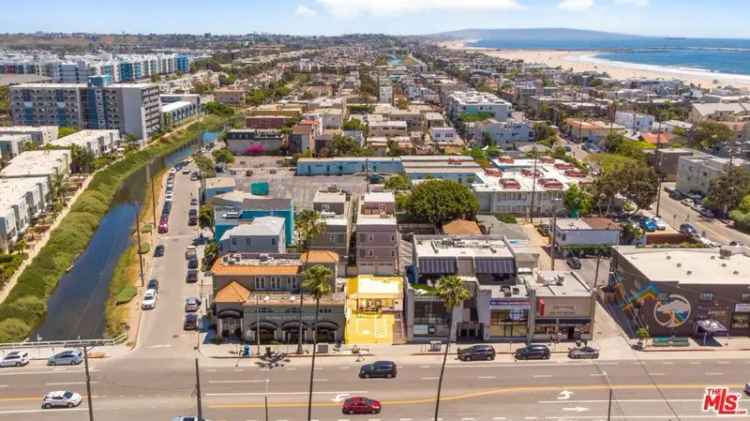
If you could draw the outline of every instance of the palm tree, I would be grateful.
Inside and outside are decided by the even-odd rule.
[[[50,197],[54,206],[61,201],[63,195],[64,179],[64,175],[61,173],[55,173],[52,178],[50,184]]]
[[[332,293],[333,288],[331,280],[333,273],[329,268],[321,265],[315,265],[305,271],[302,287],[308,290],[315,299],[316,303],[315,312],[315,316],[313,328],[313,349],[310,375],[307,420],[311,421],[311,415],[313,388],[313,383],[315,364],[317,341],[317,333],[320,299]]]
[[[308,250],[311,241],[321,235],[325,228],[325,223],[322,219],[320,213],[314,210],[308,209],[304,209],[296,216],[295,225],[300,244],[300,251],[304,252]],[[297,353],[300,354],[303,352],[302,346],[303,338],[303,325],[302,321],[303,307],[303,288],[300,288],[299,328]]]
[[[437,294],[441,299],[445,307],[448,314],[448,324],[449,328],[443,358],[438,384],[434,418],[434,421],[438,421],[439,409],[441,392],[444,374],[453,328],[453,311],[465,301],[471,298],[471,293],[464,285],[462,280],[458,277],[454,275],[441,277],[437,284]]]

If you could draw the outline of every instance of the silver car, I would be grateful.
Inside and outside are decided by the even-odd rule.
[[[48,365],[77,365],[83,363],[83,353],[79,350],[65,350],[61,352],[49,357],[48,360]]]
[[[43,399],[42,406],[43,409],[60,408],[72,408],[81,405],[82,399],[80,394],[68,391],[54,391],[46,394]]]
[[[18,367],[27,365],[31,361],[28,352],[24,351],[12,351],[4,356],[0,361],[0,366],[5,367]]]

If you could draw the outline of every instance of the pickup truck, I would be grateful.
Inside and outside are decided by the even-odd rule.
[[[197,248],[194,246],[188,246],[185,252],[185,256],[186,260],[198,259],[197,258]]]

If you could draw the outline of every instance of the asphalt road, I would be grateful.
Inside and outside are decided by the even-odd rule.
[[[713,417],[700,411],[705,386],[724,385],[739,391],[746,380],[750,361],[729,359],[716,361],[627,361],[477,362],[467,363],[451,360],[446,371],[440,417],[445,421],[556,420],[603,420],[607,417],[609,390],[613,390],[612,414],[614,419],[673,420]],[[358,379],[357,374],[360,363],[352,358],[324,358],[316,371],[312,418],[318,420],[362,419],[388,421],[427,421],[434,411],[434,396],[440,367],[438,357],[411,357],[400,365],[397,379]],[[145,358],[136,354],[92,363],[92,390],[95,418],[111,421],[140,420],[167,420],[176,415],[188,415],[195,412],[194,362],[191,352],[169,358]],[[201,381],[204,416],[212,420],[264,420],[264,400],[268,386],[269,420],[306,420],[307,384],[310,360],[293,359],[287,365],[269,372],[255,366],[249,360],[202,360]],[[35,361],[30,367],[0,370],[0,420],[87,420],[86,405],[70,410],[39,410],[40,399],[44,392],[53,389],[68,389],[84,394],[85,388],[82,367],[48,368]],[[379,416],[343,416],[340,409],[342,399],[360,394],[382,401],[384,410]]]

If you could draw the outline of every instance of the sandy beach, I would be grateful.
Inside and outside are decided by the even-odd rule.
[[[465,49],[479,51],[491,56],[514,60],[520,60],[531,63],[542,63],[554,67],[558,66],[575,71],[595,71],[606,72],[614,79],[645,78],[680,79],[687,83],[707,88],[730,85],[750,89],[750,75],[738,75],[715,73],[694,69],[686,69],[630,63],[608,61],[597,58],[595,51],[530,50],[504,50],[468,47],[460,41],[441,43],[444,47],[454,49]]]

